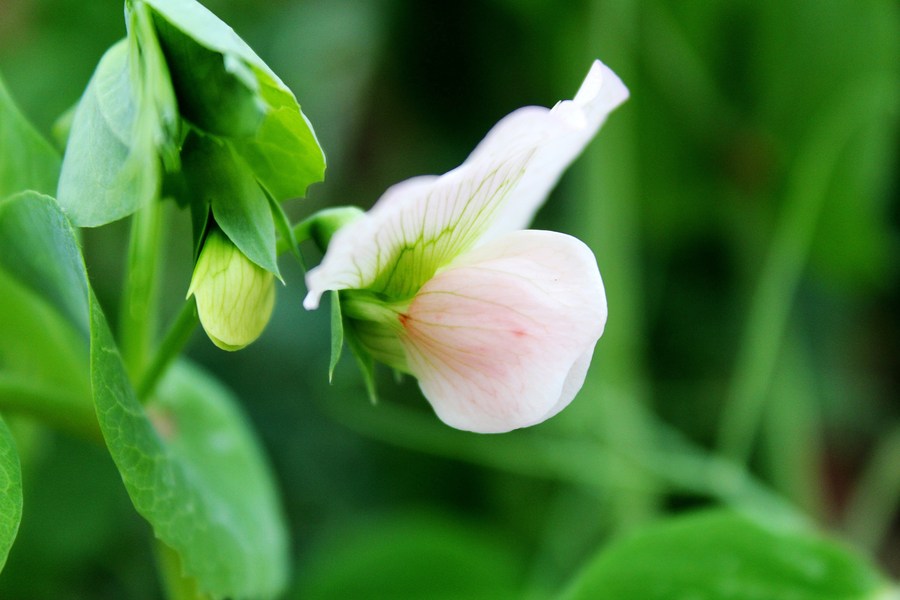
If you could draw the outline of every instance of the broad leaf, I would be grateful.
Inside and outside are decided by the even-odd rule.
[[[0,417],[0,572],[3,569],[10,549],[17,533],[22,513],[22,480],[18,455],[10,432]]]
[[[157,400],[145,410],[136,399],[100,307],[92,297],[92,374],[98,418],[108,447],[137,510],[151,523],[158,538],[179,554],[186,573],[196,579],[201,589],[217,597],[255,598],[275,596],[285,584],[287,545],[274,485],[259,448],[233,398],[225,389],[197,370],[183,365],[176,367],[162,383]]]
[[[8,273],[4,268],[0,268],[0,338],[0,402],[11,413],[27,415],[78,435],[99,440],[99,433],[92,401],[89,374],[89,352],[87,336],[43,298]]]
[[[70,225],[52,198],[35,192],[23,192],[0,202],[0,307],[0,375],[8,392],[4,400],[6,405],[76,431],[93,435],[98,434],[91,404],[88,371],[88,337],[87,288],[81,256]]]
[[[240,250],[252,261],[261,267],[278,275],[275,229],[272,213],[266,195],[244,163],[233,151],[228,143],[213,138],[200,135],[192,135],[186,142],[183,149],[182,162],[189,190],[194,199],[210,205],[217,224]]]
[[[302,113],[295,97],[277,76],[230,27],[194,0],[145,0],[154,11],[160,39],[177,92],[183,116],[206,132],[229,136],[258,179],[277,201],[306,195],[307,186],[324,178],[325,159],[311,125]]]
[[[0,378],[10,390],[7,394],[0,388],[5,406],[25,410],[33,414],[33,409],[39,406],[32,403],[27,390],[37,391],[55,389],[62,393],[57,396],[61,402],[68,400],[80,403],[93,417],[88,370],[89,349],[86,333],[76,329],[70,321],[43,298],[7,272],[4,267],[0,267],[0,329]],[[64,417],[71,407],[60,405],[58,417]]]
[[[724,511],[710,511],[664,522],[604,549],[586,568],[565,597],[569,600],[743,600],[775,599],[808,600],[873,600],[887,596],[888,584],[864,559],[845,548],[812,532],[761,523],[744,516]]]
[[[0,280],[4,285],[0,301],[0,318],[8,308],[22,318],[8,320],[2,341],[21,342],[12,356],[0,352],[0,377],[6,377],[9,368],[40,364],[66,353],[38,356],[40,349],[53,350],[61,340],[76,344],[89,336],[85,324],[90,317],[91,360],[78,361],[79,357],[53,365],[62,372],[90,371],[96,414],[101,431],[136,508],[150,523],[159,538],[178,553],[188,575],[196,579],[204,591],[218,597],[272,597],[282,588],[286,575],[287,549],[281,512],[273,482],[258,445],[229,392],[193,368],[178,365],[162,382],[156,399],[146,409],[137,402],[105,318],[88,285],[73,230],[52,198],[29,191],[0,202]],[[48,339],[38,337],[42,323]],[[68,381],[76,390],[78,382]]]
[[[128,6],[129,37],[113,46],[102,58],[73,117],[57,193],[61,205],[77,226],[99,226],[126,216],[158,196],[161,183],[161,161],[169,173],[177,170],[179,161],[176,145],[179,121],[176,112],[200,130],[227,138],[244,160],[246,170],[278,201],[305,195],[308,186],[324,177],[325,159],[311,127],[291,92],[250,48],[229,27],[194,0],[137,0]]]
[[[69,223],[52,198],[35,192],[23,192],[0,202],[0,267],[49,303],[87,337],[88,323],[87,285],[82,258]]]
[[[237,60],[227,60],[222,54],[202,46],[164,18],[158,16],[154,20],[169,69],[182,117],[206,132],[222,136],[249,136],[254,134],[262,121],[265,108],[257,99],[257,85],[253,72]]]
[[[244,62],[249,66],[254,67],[275,76],[269,68],[241,38],[232,29],[196,0],[143,0],[143,2],[175,27],[190,37],[196,43],[208,49]]]
[[[264,80],[262,93],[286,103],[279,106],[273,106],[254,137],[234,140],[236,150],[242,155],[266,189],[279,201],[305,196],[308,186],[324,179],[325,167],[325,158],[310,124],[301,112],[292,95],[285,90],[276,87],[274,80]]]
[[[153,122],[154,114],[139,114],[139,111],[153,111],[153,105],[136,97],[135,76],[131,71],[128,40],[122,40],[108,50],[99,63],[76,110],[63,163],[57,195],[59,203],[77,226],[99,226],[125,217],[156,196],[160,182],[160,167],[154,128],[137,125]]]
[[[31,394],[39,393],[43,402],[39,404],[54,414],[45,415],[62,425],[84,430],[92,415],[84,410],[90,406],[87,390],[86,313],[84,270],[71,227],[52,198],[29,190],[0,201],[0,310],[0,393],[7,391],[12,397],[4,399],[5,404],[33,414],[37,413]],[[22,484],[18,457],[9,431],[0,418],[0,570],[4,564],[18,529],[22,511]]]
[[[60,166],[60,159],[56,151],[31,126],[16,106],[9,94],[1,77],[0,80],[0,198],[20,191],[31,190],[47,193],[55,192]]]

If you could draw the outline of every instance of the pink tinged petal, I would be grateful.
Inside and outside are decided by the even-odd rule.
[[[308,296],[303,303],[309,309],[316,308],[321,295],[326,290],[364,288],[383,293],[390,298],[409,298],[444,265],[481,242],[503,233],[526,227],[562,173],[594,136],[610,111],[627,98],[627,90],[614,73],[598,61],[593,65],[574,100],[560,102],[554,108],[526,107],[513,112],[498,123],[461,166],[439,177],[430,176],[411,179],[391,187],[365,216],[340,230],[334,237],[320,266],[307,275]]]
[[[556,414],[569,403],[581,387],[595,345],[603,331],[607,313],[605,293],[592,251],[577,239],[560,233],[537,231],[513,232],[477,248],[439,273],[421,289],[401,319],[406,333],[402,337],[410,372],[418,378],[421,389],[441,420],[456,428],[485,433],[503,432],[539,423]]]

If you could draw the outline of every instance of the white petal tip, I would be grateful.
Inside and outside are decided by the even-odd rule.
[[[319,305],[320,295],[312,291],[310,291],[307,295],[303,301],[303,307],[309,311],[317,309]]]
[[[592,65],[581,87],[573,100],[576,104],[584,107],[596,103],[603,107],[604,111],[609,112],[622,103],[629,97],[629,91],[622,81],[612,70],[599,60],[595,60]]]

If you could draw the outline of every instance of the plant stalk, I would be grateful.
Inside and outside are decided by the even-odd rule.
[[[139,400],[143,403],[152,395],[163,376],[169,367],[180,354],[182,350],[189,340],[199,322],[195,299],[191,297],[186,301],[170,326],[162,341],[137,386],[136,391]]]
[[[813,127],[799,151],[789,177],[783,211],[761,271],[756,289],[751,300],[729,394],[722,417],[718,442],[720,450],[731,459],[745,464],[749,459],[765,408],[769,389],[780,354],[794,302],[811,249],[817,224],[823,211],[832,174],[850,137],[866,120],[883,116],[885,99],[893,96],[878,81],[851,87],[834,100],[822,117],[813,121]]]
[[[132,381],[139,381],[149,359],[158,320],[158,272],[160,252],[162,246],[162,205],[155,197],[138,210],[133,217],[120,317],[120,346],[124,362]]]

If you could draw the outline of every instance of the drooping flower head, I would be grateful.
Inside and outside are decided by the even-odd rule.
[[[542,422],[568,405],[583,383],[595,344],[603,332],[607,311],[603,285],[593,253],[581,241],[561,233],[524,230],[564,171],[595,135],[609,113],[629,96],[626,88],[611,70],[597,60],[573,100],[562,101],[552,108],[526,107],[509,114],[494,127],[461,166],[441,176],[420,176],[390,187],[369,212],[335,232],[322,263],[307,274],[306,309],[315,309],[324,291],[337,290],[348,331],[373,358],[414,376],[439,418],[453,427],[479,432],[501,432]]]
[[[214,229],[208,235],[198,258],[187,295],[196,297],[198,315],[204,329],[212,342],[221,349],[231,351],[242,349],[260,336],[270,319],[274,306],[275,294],[274,275],[248,259],[234,243],[218,229]]]

